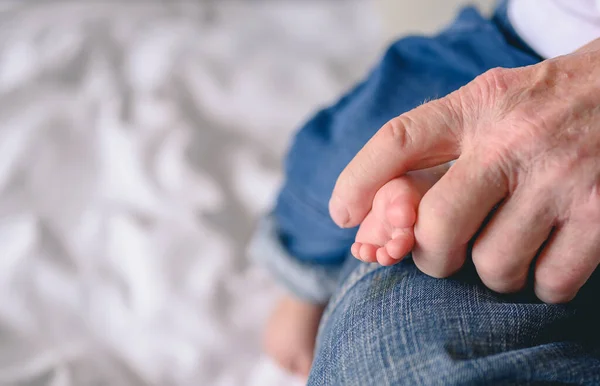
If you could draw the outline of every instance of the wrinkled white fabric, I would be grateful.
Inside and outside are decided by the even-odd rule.
[[[600,0],[510,0],[508,7],[508,16],[514,28],[521,38],[536,52],[544,58],[551,58],[573,52],[593,40],[600,37]]]
[[[243,251],[256,215],[270,204],[279,180],[279,163],[293,128],[317,106],[329,102],[362,75],[379,50],[376,17],[367,2],[232,2],[203,2],[77,2],[2,3],[0,29],[0,333],[0,384],[71,386],[76,385],[290,385],[290,381],[259,356],[260,328],[277,292],[267,277],[248,266]]]

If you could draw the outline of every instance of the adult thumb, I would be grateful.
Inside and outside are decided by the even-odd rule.
[[[443,98],[428,102],[387,122],[367,143],[341,173],[336,183],[329,205],[330,216],[339,227],[354,227],[361,223],[369,211],[376,192],[387,182],[410,171],[436,166],[457,158],[460,152],[460,138],[462,137],[463,117],[458,90]]]

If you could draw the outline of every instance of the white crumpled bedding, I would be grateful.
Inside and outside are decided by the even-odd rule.
[[[330,101],[363,73],[379,51],[378,20],[369,2],[303,1],[92,1],[85,4],[74,2],[6,2],[0,5],[0,342],[0,385],[265,385],[290,384],[290,380],[260,356],[260,328],[278,292],[266,276],[248,264],[243,249],[257,215],[271,204],[279,180],[280,160],[294,127],[319,105]]]

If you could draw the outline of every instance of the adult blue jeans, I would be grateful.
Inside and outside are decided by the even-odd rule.
[[[368,77],[331,107],[316,114],[297,134],[287,157],[285,181],[272,214],[261,223],[251,245],[251,255],[266,266],[296,296],[315,303],[329,303],[321,324],[309,385],[386,385],[540,384],[553,383],[600,384],[600,325],[598,291],[593,278],[570,305],[548,305],[539,303],[530,287],[518,295],[502,296],[485,289],[470,263],[455,277],[443,280],[433,279],[419,272],[408,255],[399,265],[387,268],[362,263],[348,256],[357,229],[339,229],[329,218],[327,205],[338,174],[363,145],[386,121],[428,100],[447,95],[492,67],[518,67],[537,63],[542,59],[521,41],[506,18],[506,2],[502,2],[491,19],[487,19],[471,8],[464,9],[451,26],[434,37],[408,37],[394,43]]]

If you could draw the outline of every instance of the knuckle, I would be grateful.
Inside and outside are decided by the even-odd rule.
[[[403,114],[387,122],[382,128],[382,135],[394,144],[396,148],[403,149],[410,147],[412,143],[412,139],[410,133],[415,124],[408,114]]]
[[[533,95],[537,94],[555,86],[559,80],[564,78],[564,68],[556,60],[545,60],[535,66],[535,71],[531,74],[530,85],[530,90]]]
[[[573,279],[561,273],[560,274],[547,272],[542,275],[536,273],[535,282],[536,295],[543,301],[547,303],[562,303],[567,302],[572,299],[578,288],[577,287]]]
[[[472,256],[478,275],[487,287],[499,293],[508,293],[517,291],[521,289],[525,283],[525,275],[516,268],[501,263],[502,256],[480,253],[483,251],[474,251]]]
[[[511,75],[510,70],[498,67],[489,70],[475,78],[473,83],[477,92],[478,92],[484,101],[489,101],[490,98],[499,96],[505,93],[509,90]]]
[[[481,250],[473,248],[472,255],[473,262],[477,270],[479,276],[483,279],[492,281],[496,282],[500,280],[502,276],[502,272],[498,269],[496,261],[498,261],[493,256],[481,254]]]
[[[480,76],[483,81],[495,89],[505,90],[508,89],[508,75],[510,70],[500,67],[490,69]]]

